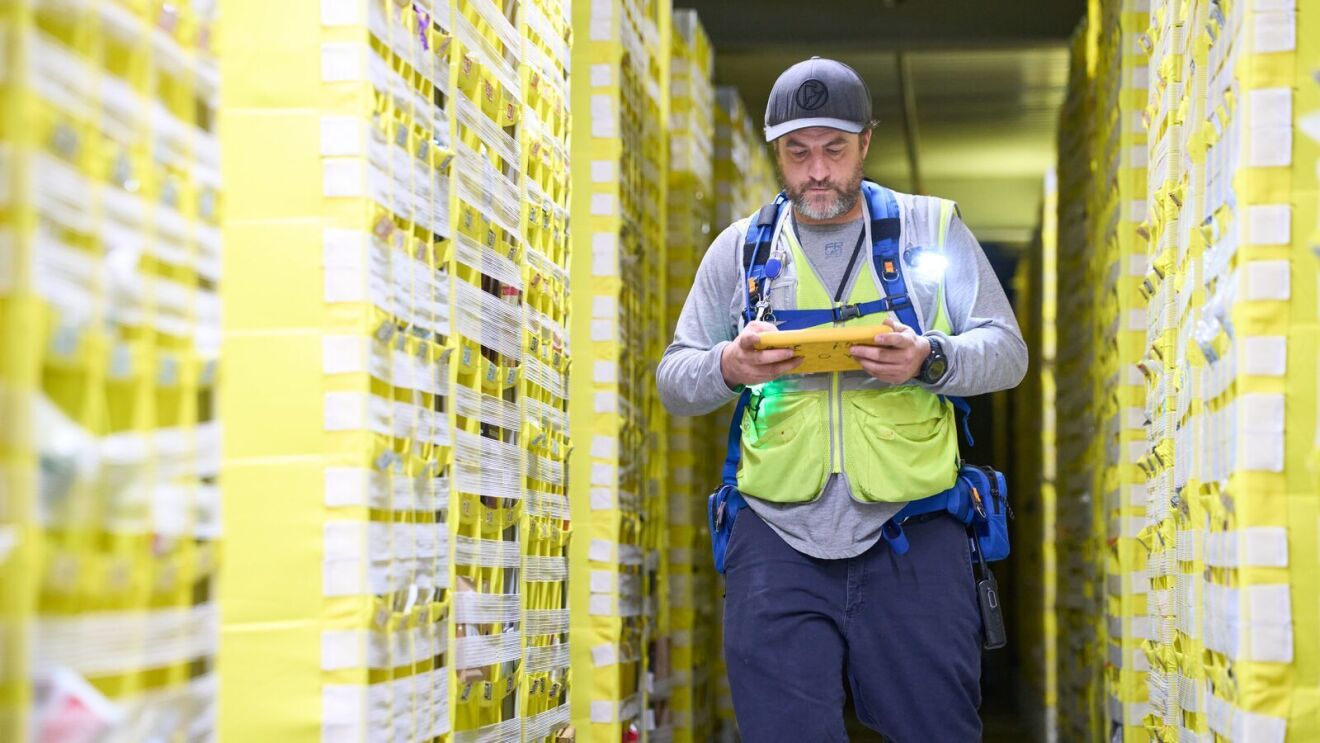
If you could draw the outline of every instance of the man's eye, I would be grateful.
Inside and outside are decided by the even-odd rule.
[[[832,157],[836,157],[841,155],[845,151],[841,148],[835,148],[827,150],[827,151]]]

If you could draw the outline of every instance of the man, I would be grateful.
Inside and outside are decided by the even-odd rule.
[[[738,726],[749,743],[846,740],[843,717],[845,677],[861,721],[898,742],[979,740],[980,620],[967,531],[949,515],[908,519],[900,526],[910,548],[902,555],[881,529],[906,503],[950,489],[957,472],[957,428],[947,396],[977,395],[1015,387],[1026,373],[1026,347],[1001,287],[974,236],[955,215],[951,202],[920,196],[893,194],[904,280],[923,333],[902,323],[893,313],[854,318],[838,310],[875,304],[889,288],[873,264],[868,194],[889,194],[861,177],[873,129],[870,93],[854,69],[836,61],[813,58],[789,68],[774,85],[764,119],[788,202],[774,225],[771,254],[778,262],[764,309],[785,317],[797,309],[833,309],[851,325],[887,324],[894,330],[850,351],[864,371],[798,375],[791,349],[756,350],[760,334],[776,327],[767,321],[745,321],[744,243],[750,219],[731,225],[710,245],[656,375],[662,400],[674,415],[704,415],[738,397],[746,386],[757,391],[741,424],[742,440],[737,483],[749,506],[736,517],[726,553],[725,653]]]

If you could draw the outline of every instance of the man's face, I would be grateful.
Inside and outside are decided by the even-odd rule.
[[[862,176],[862,165],[869,147],[871,132],[867,131],[859,135],[824,127],[813,127],[796,131],[786,135],[775,143],[776,159],[781,181],[798,213],[806,218],[817,221],[834,219],[851,211],[859,198]]]

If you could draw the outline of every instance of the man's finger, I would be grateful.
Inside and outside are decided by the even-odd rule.
[[[850,347],[850,354],[855,358],[861,360],[878,361],[882,349],[872,346],[858,344]]]
[[[746,326],[747,329],[757,333],[777,330],[777,328],[774,324],[760,320],[756,320],[749,322]]]
[[[901,376],[902,372],[901,368],[893,365],[885,364],[864,360],[859,360],[859,363],[864,371],[873,377],[887,382],[891,382]]]
[[[758,365],[767,365],[781,363],[794,357],[794,349],[786,348],[769,349],[761,350],[754,353],[751,359],[751,363]]]
[[[857,360],[862,369],[868,373],[873,375],[879,372],[881,366],[875,361],[863,358],[858,358]]]
[[[799,366],[805,360],[800,357],[795,357],[786,361],[768,365],[755,367],[753,371],[755,381],[753,382],[758,384],[772,381],[786,374],[790,373]]]
[[[899,348],[909,346],[913,343],[912,338],[899,332],[894,332],[877,336],[875,345],[883,348]]]
[[[885,347],[872,347],[868,356],[872,360],[883,363],[902,363],[906,356],[906,350],[897,348]]]
[[[901,371],[905,369],[906,365],[898,361],[883,359],[857,359],[860,364],[868,365],[880,370],[894,370]]]
[[[906,351],[902,349],[879,347],[855,346],[854,358],[867,360],[875,363],[888,364],[903,366],[906,362]]]
[[[795,369],[802,364],[805,359],[801,357],[793,357],[786,361],[781,362],[764,367],[764,370],[769,372],[771,379],[788,373]]]
[[[903,333],[912,329],[896,318],[892,318],[888,323],[896,333]]]
[[[740,347],[747,351],[752,351],[756,350],[756,346],[760,341],[760,335],[755,332],[744,332],[738,336],[737,341]]]

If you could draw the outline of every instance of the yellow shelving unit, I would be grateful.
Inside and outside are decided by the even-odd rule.
[[[733,223],[749,216],[774,199],[780,189],[761,129],[747,110],[737,89],[729,86],[718,86],[715,90],[715,136],[714,143],[715,221],[711,234],[716,235]],[[711,651],[717,662],[714,672],[717,722],[714,727],[717,740],[737,741],[737,730],[723,655],[722,631],[717,631]],[[708,457],[697,475],[700,484],[703,524],[705,497],[718,481],[720,463],[727,444],[727,430],[731,409],[711,414],[704,451],[719,453],[713,458]],[[723,601],[718,599],[719,626],[722,626]],[[723,597],[723,586],[721,578],[717,583],[717,597]]]
[[[1313,82],[1320,4],[1304,0],[1264,3],[1157,0],[1147,3],[1093,2],[1087,25],[1075,44],[1069,99],[1061,124],[1059,212],[1059,356],[1055,376],[1090,383],[1058,390],[1059,452],[1058,593],[1061,652],[1083,659],[1060,667],[1058,737],[1164,741],[1308,740],[1316,736],[1317,652],[1302,630],[1320,620],[1311,601],[1316,573],[1315,411],[1316,302],[1311,231],[1316,217],[1316,143],[1304,134],[1318,98]],[[1103,646],[1108,660],[1102,680],[1089,671]],[[1090,623],[1102,606],[1107,620],[1099,632]],[[1090,591],[1105,586],[1103,603]]]
[[[228,739],[337,740],[545,740],[568,726],[567,549],[571,535],[567,491],[569,117],[568,78],[572,33],[565,6],[551,0],[495,4],[489,0],[296,2],[279,6],[235,0],[226,6],[235,85],[225,91],[225,136],[242,153],[226,161],[226,177],[237,189],[226,232],[244,248],[230,255],[231,298],[240,309],[226,317],[226,479],[243,490],[233,505],[225,626],[223,735]],[[264,166],[276,153],[287,166],[277,179]]]
[[[574,4],[573,109],[591,112],[588,123],[574,128],[571,152],[574,171],[572,275],[581,283],[574,294],[572,323],[577,372],[571,381],[570,414],[578,454],[571,463],[570,501],[577,534],[570,551],[574,665],[573,718],[577,734],[585,740],[665,739],[673,733],[669,704],[672,688],[668,598],[668,558],[665,541],[668,420],[656,397],[653,368],[669,338],[665,336],[667,151],[671,7],[668,2],[644,0],[593,0]]]
[[[710,471],[711,433],[721,424],[716,415],[699,418],[671,417],[668,430],[667,538],[671,639],[673,741],[709,741],[714,733],[715,677],[709,658],[719,652],[721,644],[716,607],[719,600],[704,507],[714,472]],[[714,169],[715,100],[713,83],[714,49],[694,10],[674,10],[671,50],[671,108],[669,132],[670,161],[668,187],[667,280],[665,331],[670,337],[699,265],[712,238],[715,208]]]
[[[1058,229],[1058,180],[1052,171],[1044,179],[1041,226],[1015,276],[1015,295],[1020,298],[1017,318],[1028,346],[1031,370],[1014,395],[1013,437],[1021,443],[1014,472],[1023,479],[1014,492],[1035,494],[1014,501],[1013,549],[1015,554],[1014,581],[1037,590],[1016,590],[1013,611],[1017,624],[1014,643],[1019,649],[1025,695],[1034,704],[1023,728],[1043,740],[1057,740],[1059,703],[1058,690],[1060,668],[1058,603],[1059,561],[1056,539],[1058,514],[1057,425],[1055,410],[1057,387]]]
[[[1146,552],[1138,540],[1145,511],[1145,477],[1138,466],[1146,444],[1140,413],[1147,389],[1139,367],[1145,346],[1146,302],[1137,289],[1146,271],[1145,242],[1139,228],[1148,217],[1145,197],[1147,156],[1145,129],[1133,112],[1145,103],[1151,74],[1138,39],[1149,26],[1146,4],[1130,0],[1092,1],[1087,21],[1074,44],[1069,92],[1060,122],[1058,309],[1059,344],[1055,377],[1070,382],[1057,388],[1058,451],[1057,598],[1061,656],[1079,659],[1059,667],[1059,734],[1062,739],[1085,739],[1117,732],[1141,741],[1148,693],[1141,642],[1151,637],[1147,612]]]
[[[220,184],[214,119],[219,81],[211,41],[215,13],[211,4],[7,1],[0,8],[5,67],[0,76],[0,446],[0,739],[46,739],[76,720],[86,732],[126,740],[212,735],[214,730],[217,542],[221,535],[215,390],[219,336]]]
[[[571,442],[569,435],[567,371],[571,358],[568,336],[570,296],[569,290],[570,124],[571,16],[567,0],[524,1],[518,9],[518,25],[523,42],[521,73],[524,108],[520,127],[524,191],[522,228],[528,244],[524,269],[524,369],[520,389],[522,429],[520,434],[530,461],[526,471],[526,501],[521,528],[525,545],[522,577],[524,656],[520,709],[524,719],[522,741],[542,741],[559,735],[570,721],[569,693],[571,674],[568,580],[571,527],[567,473]]]

